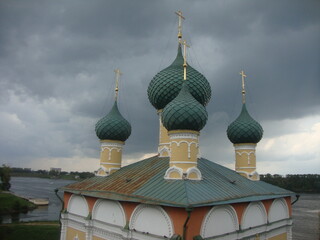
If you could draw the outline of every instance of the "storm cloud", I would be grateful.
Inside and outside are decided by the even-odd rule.
[[[320,43],[320,2],[315,0],[248,1],[104,1],[100,0],[86,1],[34,1],[2,0],[0,5],[0,122],[2,131],[0,137],[0,162],[11,166],[39,168],[60,167],[66,170],[94,171],[99,166],[99,143],[94,131],[94,124],[110,110],[114,97],[114,68],[120,68],[123,73],[120,83],[119,106],[121,112],[132,124],[133,131],[125,146],[125,161],[131,162],[156,152],[158,140],[158,118],[155,110],[147,100],[147,86],[155,74],[172,63],[177,53],[177,18],[174,12],[180,9],[186,18],[183,24],[183,36],[191,46],[188,55],[188,63],[206,76],[211,85],[213,93],[211,101],[207,107],[209,115],[208,123],[201,133],[201,154],[211,160],[232,168],[234,160],[234,150],[226,135],[227,126],[238,116],[241,108],[241,69],[246,72],[247,107],[250,113],[264,127],[264,138],[258,145],[257,151],[258,171],[276,173],[316,173],[320,171]]]

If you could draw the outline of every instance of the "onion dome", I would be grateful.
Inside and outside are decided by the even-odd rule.
[[[148,87],[148,96],[149,100],[153,106],[157,109],[162,109],[177,96],[181,89],[183,81],[183,65],[184,61],[181,49],[181,44],[179,44],[177,56],[173,63],[168,67],[161,71],[153,78]],[[188,79],[187,83],[190,92],[195,99],[203,105],[206,105],[209,101],[211,97],[211,88],[209,83],[205,77],[195,69],[188,65],[187,68],[188,75]]]
[[[163,111],[162,115],[162,120],[163,124],[168,131],[173,130],[189,130],[200,131],[205,125],[207,121],[208,115],[206,110],[204,106],[197,101],[191,94],[188,89],[189,88],[184,81],[182,88],[177,97],[166,106]]]
[[[227,131],[227,135],[229,139],[233,144],[248,143],[258,143],[261,139],[263,134],[263,130],[260,124],[251,117],[248,112],[245,104],[243,104],[241,113],[240,114],[236,120],[229,125]]]
[[[96,123],[95,129],[97,137],[101,140],[114,140],[123,141],[127,140],[131,133],[131,126],[129,122],[122,116],[118,109],[117,105],[117,101],[116,100],[110,112]]]

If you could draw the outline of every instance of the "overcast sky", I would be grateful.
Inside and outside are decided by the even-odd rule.
[[[94,124],[110,110],[114,97],[114,68],[120,68],[123,73],[120,84],[119,109],[132,126],[132,135],[126,142],[124,153],[124,162],[129,163],[156,153],[158,141],[158,117],[147,97],[147,86],[156,73],[171,64],[177,53],[177,17],[174,12],[181,9],[186,19],[183,24],[183,37],[191,46],[188,55],[188,63],[205,75],[211,85],[213,96],[207,108],[209,119],[201,134],[200,145],[202,157],[234,169],[234,149],[226,135],[227,126],[239,115],[241,108],[241,77],[238,73],[243,69],[247,75],[247,107],[252,117],[260,123],[264,130],[263,138],[257,147],[257,169],[259,173],[320,173],[320,1],[312,0],[257,0],[171,1],[74,0],[36,1],[0,0],[0,164],[7,164],[13,167],[29,167],[33,169],[48,169],[52,167],[61,167],[67,171],[93,171],[99,168],[100,145],[94,131]]]

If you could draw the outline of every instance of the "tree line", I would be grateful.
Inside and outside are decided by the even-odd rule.
[[[263,174],[265,175],[260,175],[260,180],[280,187],[297,193],[320,193],[320,175],[318,174],[289,174],[284,176],[276,174],[273,175],[269,174]]]
[[[32,170],[29,168],[21,168],[13,167],[8,169],[10,169],[10,175],[14,177],[29,177],[50,178],[62,179],[75,180],[80,180],[95,176],[94,175],[94,173],[90,172],[83,172],[73,171],[69,172],[65,171],[58,171],[54,169],[50,170]],[[1,167],[0,170],[1,172]]]

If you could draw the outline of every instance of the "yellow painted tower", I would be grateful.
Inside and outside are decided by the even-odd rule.
[[[101,146],[100,163],[100,167],[97,172],[97,176],[107,176],[120,169],[122,161],[122,150],[125,140],[130,136],[131,132],[131,125],[120,113],[117,106],[118,92],[119,91],[118,84],[120,75],[122,74],[119,69],[115,69],[116,76],[115,99],[114,104],[110,112],[104,117],[98,121],[95,128],[97,136],[100,140]]]
[[[159,118],[159,136],[158,155],[161,157],[168,157],[171,153],[171,149],[170,138],[167,129],[163,126],[162,116],[164,108],[177,97],[182,87],[184,72],[184,59],[181,48],[183,44],[182,40],[182,23],[185,18],[180,10],[174,13],[178,16],[178,52],[176,58],[171,65],[159,72],[151,81],[148,88],[148,97],[150,102],[157,110]],[[209,83],[205,77],[200,73],[189,65],[186,64],[186,68],[188,72],[188,80],[186,84],[191,94],[198,102],[204,106],[208,103],[211,97],[211,88]]]
[[[205,107],[194,98],[189,91],[187,83],[187,73],[186,50],[188,46],[185,41],[180,41],[184,46],[183,79],[184,79],[181,90],[176,98],[172,101],[163,109],[162,120],[164,127],[168,130],[168,134],[170,139],[170,149],[171,153],[170,157],[169,168],[166,172],[165,177],[167,179],[182,179],[201,180],[202,176],[200,171],[197,167],[198,156],[199,152],[199,138],[200,130],[205,126],[208,116]]]
[[[245,80],[244,82],[246,76],[242,70],[240,73],[242,77],[242,110],[240,114],[236,120],[229,125],[227,131],[227,135],[230,141],[234,144],[235,152],[235,169],[238,173],[247,178],[253,180],[259,180],[259,175],[256,170],[256,151],[255,149],[257,144],[261,139],[263,134],[263,130],[260,124],[251,117],[248,112],[246,108],[246,104],[245,93],[246,95],[245,86]]]

